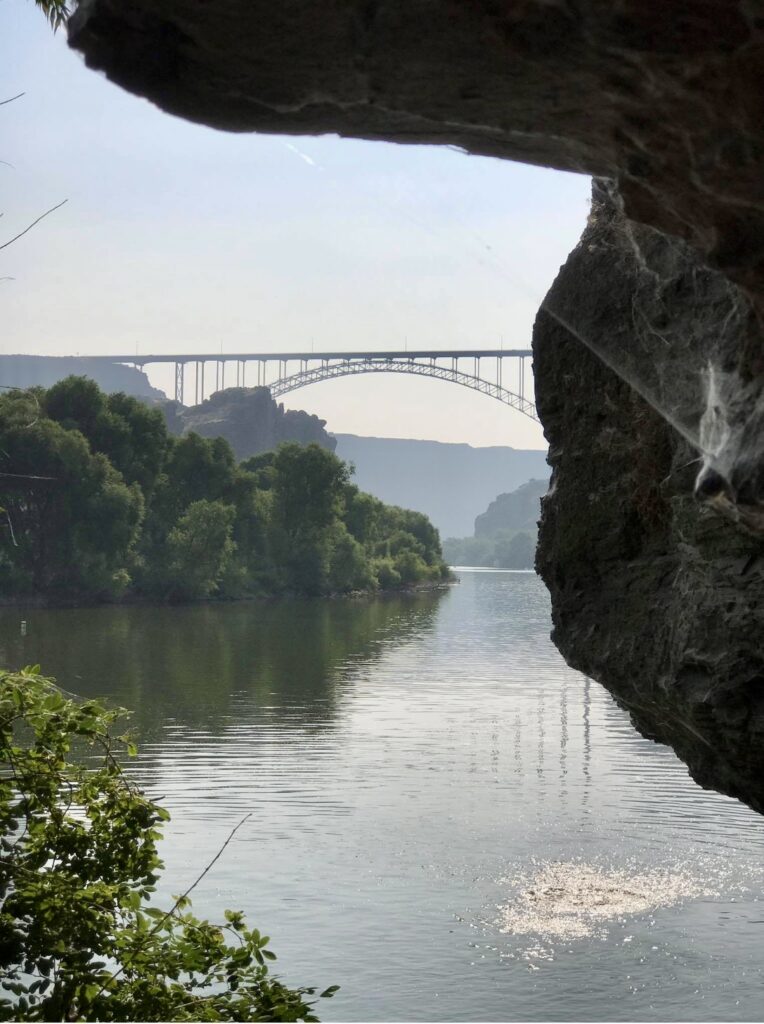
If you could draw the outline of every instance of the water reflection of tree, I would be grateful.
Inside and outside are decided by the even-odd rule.
[[[145,741],[169,722],[219,733],[244,704],[253,715],[261,708],[288,710],[292,723],[320,729],[333,719],[348,666],[379,659],[391,637],[400,640],[433,626],[441,593],[427,593],[363,600],[305,600],[170,607],[107,607],[92,609],[0,610],[0,662],[10,667],[37,662],[63,686],[82,695],[103,697],[132,709],[135,728]],[[27,620],[27,636],[20,636],[20,619]]]

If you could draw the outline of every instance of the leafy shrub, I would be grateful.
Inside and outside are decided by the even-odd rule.
[[[403,584],[411,584],[428,578],[428,567],[421,556],[413,550],[404,548],[396,556],[393,563],[395,570],[398,574]]]
[[[114,739],[109,730],[124,712],[107,710],[95,701],[70,699],[34,667],[15,673],[0,673],[0,1020],[286,1021],[313,1020],[312,988],[291,989],[269,974],[268,963],[276,958],[258,929],[248,928],[241,913],[227,910],[221,926],[196,918],[190,911],[189,889],[166,910],[150,903],[162,866],[156,849],[168,813],[135,788],[124,776],[118,758],[136,751],[125,735]],[[86,743],[94,750],[89,769],[70,760],[71,745]],[[330,997],[336,986],[321,994]]]
[[[379,585],[382,589],[394,589],[400,587],[401,583],[401,578],[395,567],[391,558],[376,558],[372,564],[373,570],[378,581]]]
[[[348,532],[344,524],[338,523],[333,532],[329,579],[332,590],[339,593],[346,593],[356,590],[367,590],[376,587],[376,580],[372,572],[362,545]]]
[[[185,513],[168,535],[166,549],[166,578],[172,589],[172,593],[183,598],[199,599],[208,597],[216,591],[220,580],[231,562],[235,549],[231,536],[235,514],[234,508],[219,501],[198,500],[190,504]]]

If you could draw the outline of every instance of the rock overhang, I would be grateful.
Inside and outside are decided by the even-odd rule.
[[[471,152],[617,179],[630,217],[686,239],[756,298],[764,296],[764,8],[758,0],[665,0],[657,5],[638,0],[366,0],[215,0],[82,0],[68,25],[70,42],[93,68],[171,113],[224,130],[296,134],[332,133],[370,139],[452,145]]]

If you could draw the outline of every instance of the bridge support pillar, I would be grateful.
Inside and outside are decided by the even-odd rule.
[[[181,404],[183,404],[184,398],[184,374],[185,364],[181,362],[175,362],[175,400]]]

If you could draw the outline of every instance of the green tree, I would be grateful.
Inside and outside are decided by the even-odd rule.
[[[271,495],[268,490],[261,490],[258,486],[258,474],[244,471],[240,466],[234,481],[231,500],[235,513],[233,529],[233,539],[236,546],[237,559],[240,564],[243,575],[240,581],[240,591],[268,591],[273,589],[273,567],[269,559],[267,546],[271,504]],[[230,588],[226,588],[226,593],[230,594]]]
[[[315,1020],[310,999],[315,989],[291,989],[269,974],[268,962],[275,959],[266,936],[247,926],[240,912],[226,911],[223,925],[195,918],[190,909],[189,889],[166,910],[151,903],[162,865],[156,849],[168,814],[129,783],[119,763],[125,755],[136,752],[127,737],[112,739],[111,730],[123,711],[107,711],[96,702],[69,699],[35,668],[16,673],[0,672],[0,898],[0,1020],[35,1021],[57,1020],[144,1021],[260,1020],[277,1021]],[[71,760],[72,746],[92,747],[87,768]],[[331,997],[336,986],[321,994]]]
[[[192,503],[168,536],[165,555],[166,559],[163,576],[171,596],[175,598],[194,599],[206,598],[215,593],[224,574],[229,567],[235,550],[232,534],[235,512],[234,507],[218,502],[201,500]]]
[[[397,554],[393,560],[394,569],[404,585],[410,585],[428,578],[428,567],[421,555],[409,548],[404,548]]]
[[[233,450],[224,438],[206,439],[192,432],[172,443],[165,468],[165,492],[162,496],[162,503],[170,518],[186,509],[192,502],[200,500],[229,500],[236,475],[236,464]]]
[[[304,447],[295,443],[290,442],[279,445],[273,461],[274,475],[274,505],[273,512],[280,526],[290,538],[311,530],[323,530],[329,527],[339,515],[344,489],[349,477],[348,466],[330,452],[314,443]]]
[[[97,428],[98,419],[106,412],[107,406],[106,396],[92,379],[79,376],[69,376],[56,383],[42,395],[42,407],[46,415],[68,429],[80,431],[88,440],[92,440]]]
[[[13,391],[0,396],[0,469],[3,473],[3,506],[7,515],[8,533],[0,552],[0,586],[4,591],[65,592],[71,594],[107,594],[123,584],[145,508],[139,487],[128,487],[103,455],[93,453],[82,434],[42,415],[37,392]]]
[[[345,487],[344,501],[345,505],[344,521],[351,535],[362,544],[369,545],[376,539],[384,508],[383,503],[371,495],[360,491],[355,485],[350,484]]]
[[[47,416],[69,429],[79,430],[88,440],[92,449],[105,455],[127,482],[139,484],[146,497],[152,492],[167,455],[169,440],[164,418],[159,410],[150,408],[138,400],[122,393],[105,395],[94,381],[82,377],[70,376],[55,384],[42,397],[42,406]]]
[[[329,569],[329,586],[332,591],[338,593],[348,593],[355,590],[365,590],[377,588],[377,580],[362,545],[348,531],[344,523],[337,523],[331,538],[331,551]]]
[[[274,469],[275,451],[267,451],[250,457],[240,464],[240,469],[253,475],[256,481],[257,488],[261,490],[272,490],[276,470]]]
[[[70,598],[113,598],[126,588],[168,601],[282,592],[312,595],[399,586],[448,576],[437,532],[422,514],[386,505],[349,483],[351,468],[322,447],[289,443],[237,465],[230,445],[222,438],[208,439],[193,433],[176,439],[169,434],[161,413],[124,394],[105,395],[91,379],[68,377],[49,389],[14,390],[0,397],[0,478],[3,484],[0,523],[0,588],[8,594],[37,593]]]
[[[339,519],[344,488],[348,481],[348,467],[331,453],[315,444],[303,447],[293,443],[279,445],[273,461],[271,520],[269,534],[271,557],[278,568],[284,587],[289,591],[314,595],[325,593],[331,589],[330,572],[332,549],[332,528]]]

